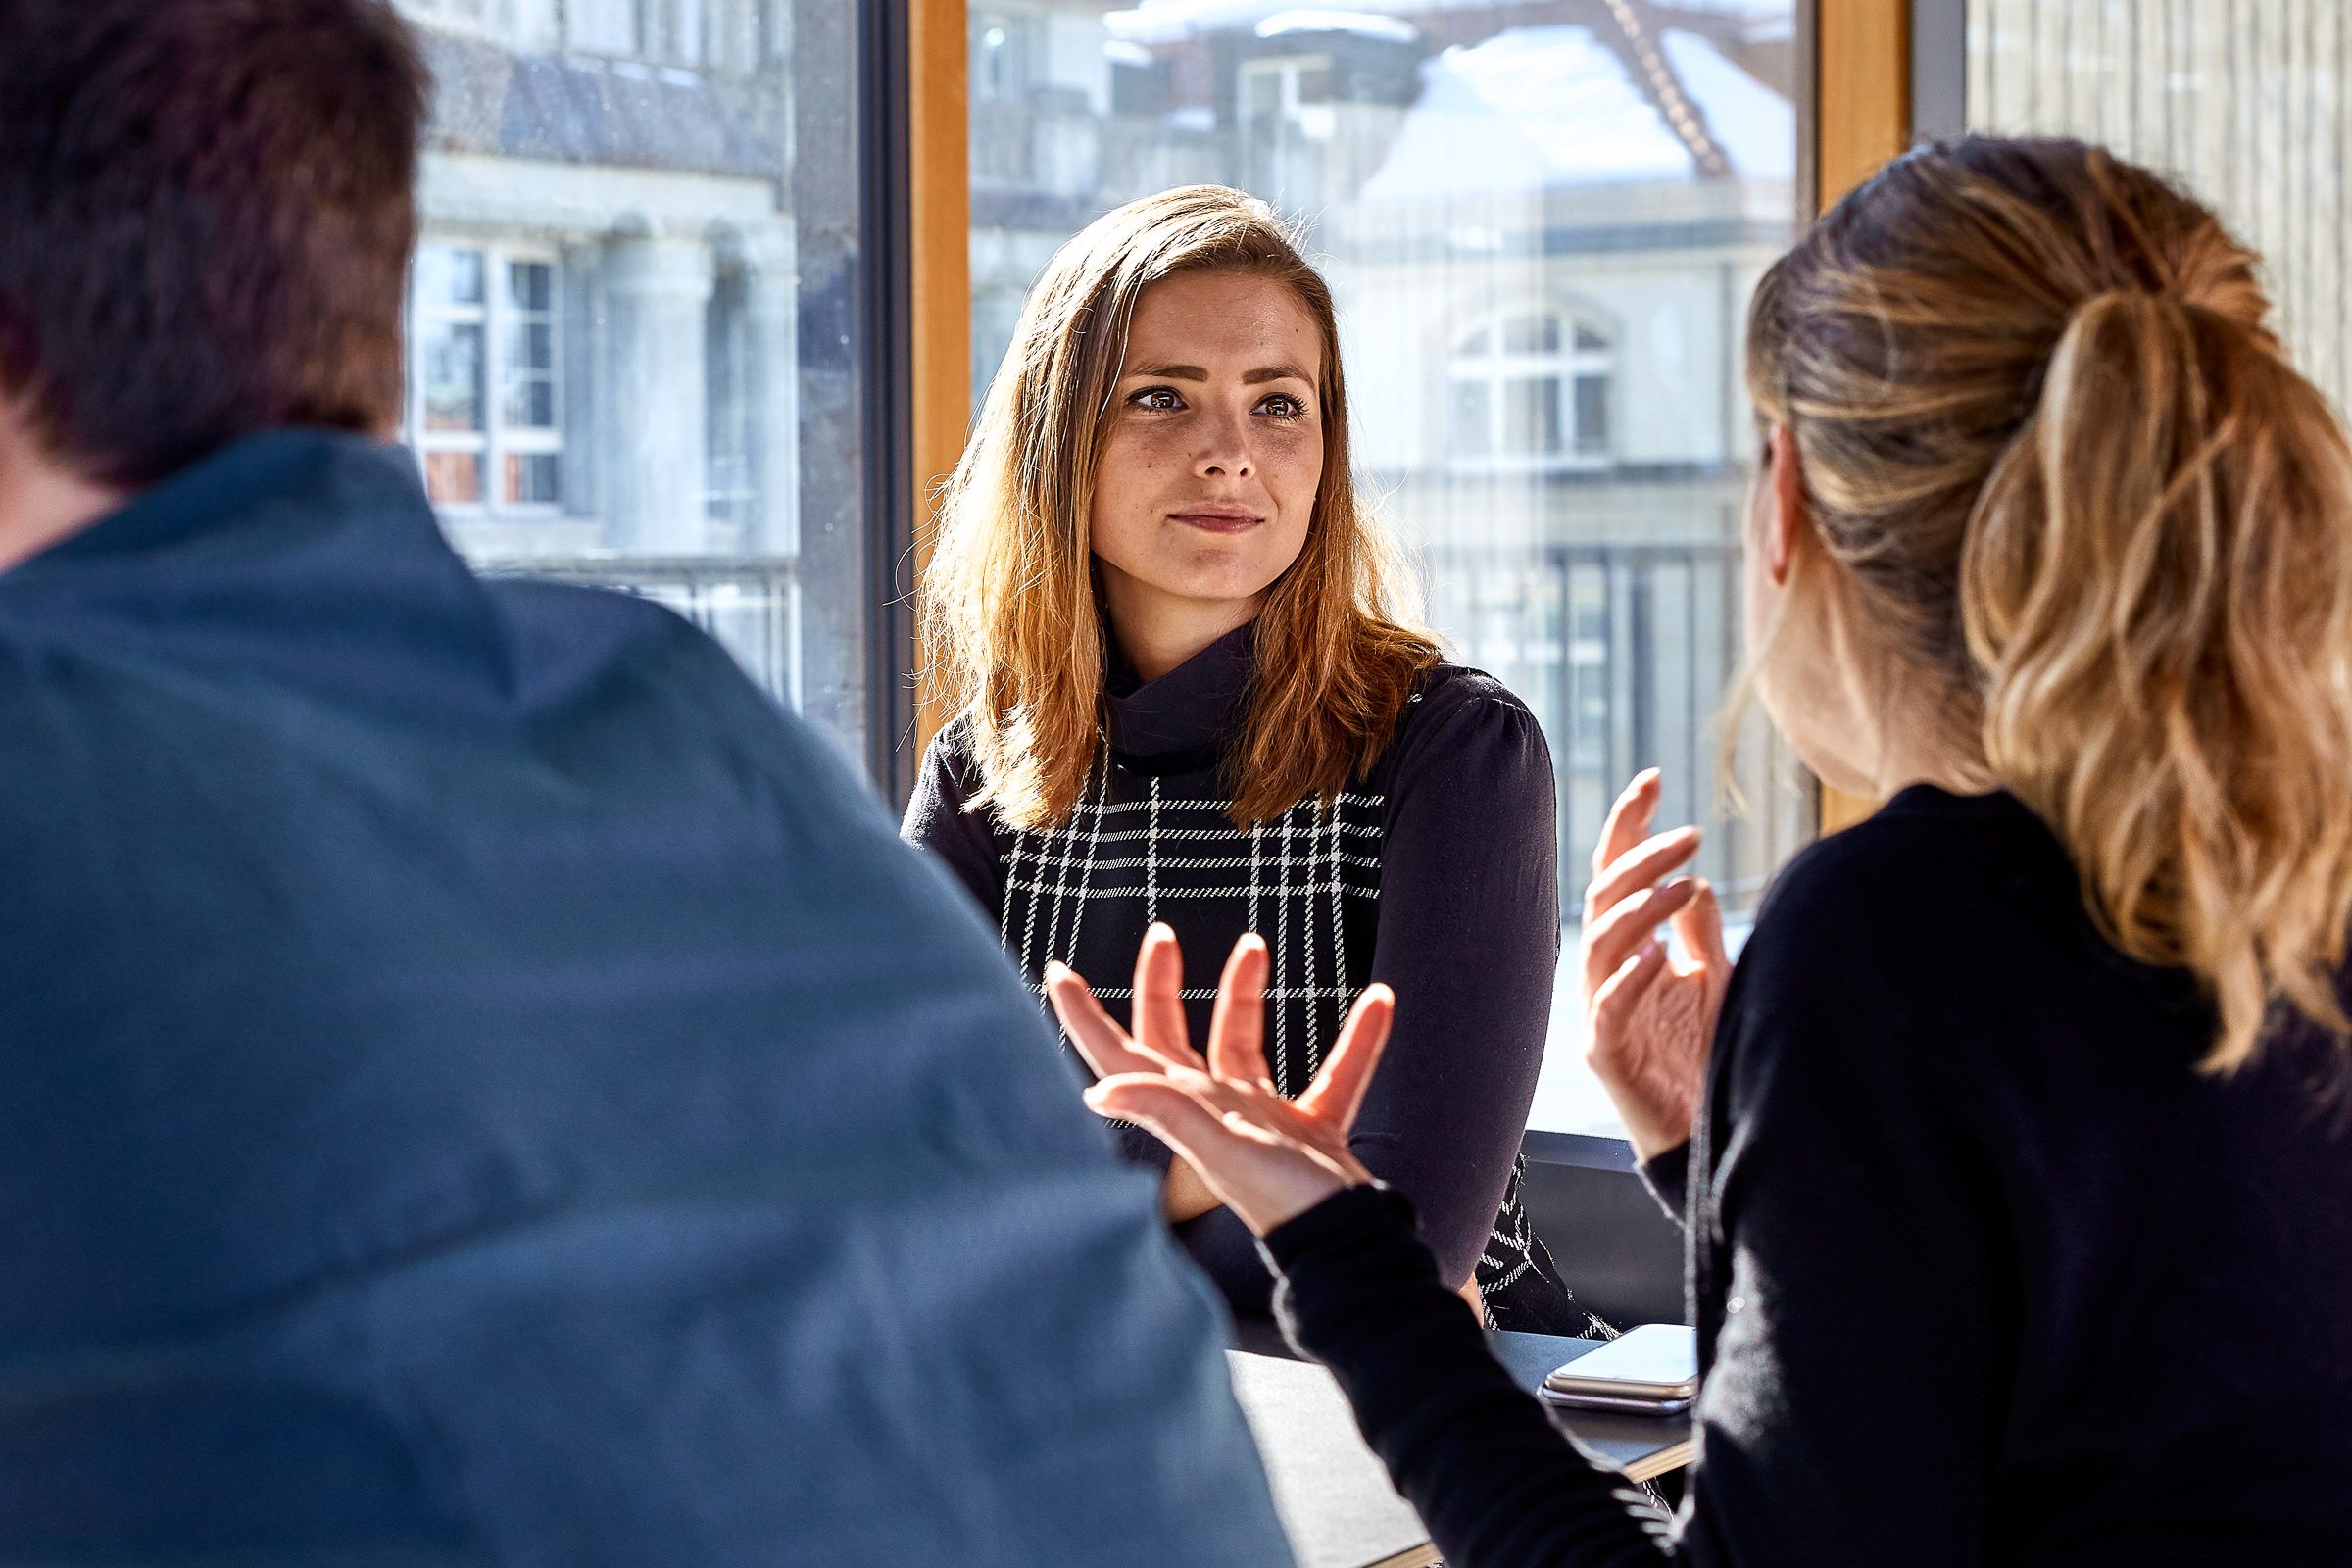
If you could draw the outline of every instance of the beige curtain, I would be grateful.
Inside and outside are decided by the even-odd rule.
[[[2352,0],[1969,0],[1967,105],[1972,128],[2014,134],[2058,132],[2093,140],[2180,176],[2267,257],[2278,326],[2305,371],[2344,410],[2352,410],[2352,315],[2345,307],[2352,258]]]

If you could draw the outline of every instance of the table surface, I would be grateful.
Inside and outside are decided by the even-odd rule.
[[[1276,1503],[1300,1568],[1412,1568],[1438,1560],[1418,1520],[1390,1485],[1378,1458],[1363,1444],[1337,1384],[1324,1369],[1297,1358],[1269,1321],[1237,1324],[1231,1362],[1236,1394],[1258,1445]],[[1554,1425],[1571,1435],[1590,1455],[1636,1480],[1646,1480],[1689,1463],[1691,1451],[1690,1419],[1547,1408]],[[1605,1342],[1502,1332],[1490,1335],[1490,1345],[1516,1382],[1532,1393],[1550,1371]]]

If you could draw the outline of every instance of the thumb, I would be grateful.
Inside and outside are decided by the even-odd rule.
[[[1085,1102],[1100,1115],[1129,1120],[1143,1126],[1194,1165],[1214,1191],[1209,1171],[1219,1149],[1233,1141],[1234,1134],[1224,1125],[1221,1114],[1164,1077],[1149,1074],[1126,1074],[1102,1079],[1084,1091]]]

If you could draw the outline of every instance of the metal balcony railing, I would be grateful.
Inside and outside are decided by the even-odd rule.
[[[606,589],[647,598],[667,606],[722,644],[754,679],[785,704],[800,706],[801,603],[797,559],[777,556],[651,558],[601,556],[478,559],[472,564],[487,575],[525,576]]]

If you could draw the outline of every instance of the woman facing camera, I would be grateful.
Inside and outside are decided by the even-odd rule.
[[[1494,1365],[1411,1234],[1411,1205],[1352,1155],[1341,1134],[1379,1054],[1389,999],[1370,993],[1313,1089],[1295,1104],[1263,1094],[1247,1025],[1250,973],[1238,974],[1205,1061],[1164,1029],[1130,1040],[1064,975],[1053,1000],[1103,1078],[1091,1102],[1157,1129],[1268,1243],[1296,1341],[1336,1370],[1369,1438],[1455,1568],[1655,1561],[1769,1565],[2352,1563],[2352,1104],[2338,986],[2352,903],[2352,452],[2328,409],[2266,329],[2255,261],[2205,209],[2145,172],[2077,143],[1973,139],[1912,152],[1838,205],[1762,282],[1750,311],[1748,382],[1768,436],[1747,523],[1748,612],[1758,693],[1779,727],[1828,783],[1887,804],[1786,868],[1723,995],[1718,964],[1671,957],[1653,932],[1694,900],[1676,837],[1646,837],[1655,797],[1645,781],[1619,803],[1583,939],[1591,1053],[1661,1188],[1686,1188],[1701,1363],[1699,1462],[1674,1536],[1653,1539]],[[1713,1039],[1701,1110],[1689,1087]]]
[[[1297,1095],[1313,1079],[1348,998],[1378,980],[1406,996],[1384,1069],[1352,1130],[1353,1156],[1412,1200],[1444,1278],[1504,1327],[1586,1332],[1527,1222],[1515,1161],[1544,1045],[1558,943],[1553,780],[1543,735],[1526,707],[1488,675],[1451,665],[1393,606],[1394,565],[1352,484],[1345,385],[1330,293],[1266,206],[1223,187],[1185,187],[1131,204],[1101,219],[1063,247],[1035,288],[950,490],[923,595],[933,677],[956,716],[927,755],[904,832],[942,856],[990,913],[1026,975],[1041,985],[1049,965],[1162,977],[1174,1027],[1205,1028],[1213,986],[1176,975],[1173,943],[1138,944],[1159,922],[1199,954],[1222,954],[1245,932],[1262,933],[1268,950],[1267,1075],[1275,1093]],[[1249,1229],[1148,1133],[1121,1129],[1128,1156],[1165,1169],[1164,1205],[1183,1242],[1239,1310],[1266,1310],[1271,1282]]]

